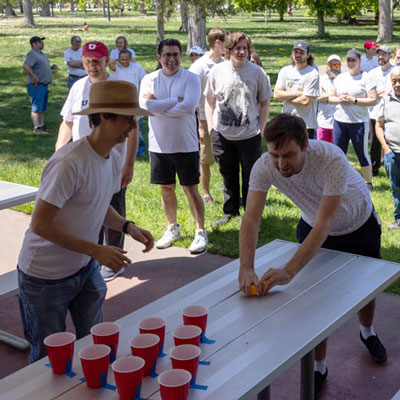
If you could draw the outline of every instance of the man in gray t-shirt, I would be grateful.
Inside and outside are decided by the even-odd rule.
[[[240,232],[240,261],[239,286],[244,293],[250,294],[251,285],[255,285],[260,295],[266,295],[272,287],[289,283],[314,255],[320,248],[324,248],[366,256],[380,258],[380,243],[381,231],[368,189],[362,178],[350,165],[345,156],[335,145],[322,141],[309,140],[305,122],[300,117],[287,114],[279,114],[267,124],[264,135],[268,149],[255,163],[251,173],[247,206]],[[282,269],[269,268],[259,280],[254,271],[254,257],[258,239],[258,233],[268,191],[272,184],[292,200],[303,212],[297,227],[297,236],[301,245],[298,250]],[[360,331],[360,339],[366,346],[373,361],[382,364],[387,358],[386,350],[378,338],[373,327],[375,301],[373,300],[359,311]],[[320,393],[328,373],[326,365],[326,351],[327,341],[323,340],[315,349],[314,380],[314,390],[316,398]]]
[[[400,135],[399,131],[400,117],[400,67],[396,67],[391,70],[390,76],[393,90],[381,99],[376,116],[377,119],[375,129],[376,136],[382,146],[384,153],[384,165],[388,176],[390,180],[394,204],[394,222],[387,228],[390,230],[395,230],[400,228]]]
[[[44,47],[44,37],[35,36],[30,39],[31,49],[27,55],[22,68],[27,72],[27,90],[31,100],[31,117],[34,127],[34,132],[41,134],[46,132],[46,127],[44,123],[44,113],[47,109],[48,101],[48,86],[52,81],[52,70],[57,70],[57,65],[55,64],[51,65],[46,55],[42,51]]]

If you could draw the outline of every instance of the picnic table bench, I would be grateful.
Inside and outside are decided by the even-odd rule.
[[[129,340],[138,333],[137,323],[142,319],[151,316],[161,316],[167,320],[164,350],[166,354],[173,346],[172,331],[182,323],[181,309],[189,305],[203,305],[209,308],[206,336],[216,342],[212,344],[201,344],[201,360],[211,364],[199,366],[196,383],[208,386],[207,390],[190,389],[189,400],[221,400],[250,399],[259,393],[259,399],[269,399],[269,386],[273,380],[297,361],[302,359],[302,382],[301,393],[303,399],[313,399],[313,348],[400,276],[400,264],[328,250],[321,249],[296,277],[287,285],[273,288],[270,294],[264,297],[248,297],[239,292],[237,280],[239,260],[235,260],[195,281],[118,320],[121,327],[118,356],[130,355]],[[92,337],[88,336],[76,342],[72,371],[76,373],[75,377],[55,376],[46,365],[47,357],[1,380],[0,400],[17,399],[118,399],[117,393],[107,388],[90,389],[79,380],[83,375],[77,354],[80,349],[92,343]],[[255,271],[260,275],[269,267],[282,268],[300,246],[294,243],[276,240],[256,250]],[[160,399],[159,388],[156,378],[147,377],[143,380],[141,398]],[[159,373],[172,367],[168,356],[158,360],[156,372]],[[110,371],[108,382],[113,385],[114,379]]]
[[[0,180],[0,210],[8,208],[35,200],[38,189],[35,187],[28,186]],[[17,270],[14,270],[0,275],[0,299],[4,299],[13,295],[17,294],[18,290],[17,275]],[[0,330],[0,341],[22,350],[29,348],[29,345],[27,341],[4,331]]]

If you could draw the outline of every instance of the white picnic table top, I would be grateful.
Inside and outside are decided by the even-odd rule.
[[[39,188],[4,181],[0,180],[0,210],[8,208],[35,200],[38,189]]]
[[[173,346],[172,331],[182,323],[181,309],[189,305],[203,305],[209,308],[206,336],[217,341],[212,344],[201,344],[201,360],[212,362],[207,366],[200,364],[196,384],[209,386],[207,390],[190,389],[189,400],[221,400],[250,399],[272,383],[276,377],[308,353],[319,343],[400,276],[400,264],[328,250],[321,249],[294,279],[287,285],[273,288],[270,294],[264,297],[246,297],[238,289],[237,279],[239,260],[235,260],[217,270],[118,320],[122,328],[119,342],[118,357],[130,354],[129,340],[138,333],[137,323],[142,319],[151,316],[161,316],[167,320],[164,352],[168,353]],[[83,376],[78,355],[78,350],[92,343],[92,337],[88,336],[76,342],[74,359],[72,369],[77,375],[73,377],[53,375],[50,369],[44,365],[49,361],[45,358],[1,380],[0,400],[28,399],[32,400],[61,399],[118,399],[117,393],[109,389],[90,389],[79,380]],[[269,267],[279,268],[287,262],[298,248],[299,244],[276,240],[256,250],[255,271],[260,275]],[[141,398],[160,399],[158,380],[147,376],[142,383]],[[158,359],[156,373],[172,368],[169,357]],[[110,370],[108,383],[114,386],[114,379]]]

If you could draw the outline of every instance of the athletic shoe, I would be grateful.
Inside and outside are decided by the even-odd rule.
[[[165,249],[171,246],[173,242],[174,242],[180,239],[181,237],[179,224],[171,224],[165,232],[163,236],[158,240],[156,244],[156,248],[161,249]]]
[[[235,215],[228,214],[224,214],[224,216],[220,219],[216,221],[215,220],[214,226],[216,227],[224,225],[230,221],[234,216]]]
[[[193,254],[198,254],[204,252],[208,243],[208,239],[207,234],[205,230],[197,230],[194,239],[189,248],[190,253]]]
[[[45,134],[49,133],[47,132],[40,127],[36,127],[38,128],[34,128],[34,132],[38,134]]]
[[[325,374],[323,374],[318,371],[314,371],[314,399],[318,398],[321,394],[323,389],[323,386],[327,377],[328,373],[328,369],[327,368]]]
[[[388,226],[388,230],[395,230],[400,228],[400,221],[396,220],[392,223],[392,224]]]
[[[383,345],[377,336],[378,335],[372,335],[367,338],[368,339],[364,339],[360,331],[360,338],[361,340],[367,348],[370,354],[371,359],[376,363],[382,363],[386,361],[387,359],[387,355],[385,347]]]
[[[102,266],[100,272],[105,282],[106,282],[110,281],[114,279],[118,276],[124,273],[124,272],[126,268],[124,267],[123,267],[117,271],[115,271],[106,266]]]

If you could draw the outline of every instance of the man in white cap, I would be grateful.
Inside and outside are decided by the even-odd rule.
[[[372,140],[370,152],[372,167],[372,172],[373,176],[379,176],[379,169],[381,165],[381,145],[376,135],[375,126],[377,120],[377,116],[379,108],[379,104],[381,99],[392,90],[392,86],[390,76],[391,72],[395,66],[391,64],[392,54],[390,47],[383,45],[376,50],[379,66],[371,70],[369,74],[372,79],[376,84],[377,98],[377,104],[369,108],[370,124],[370,136]]]
[[[310,139],[315,138],[315,132],[318,127],[317,118],[317,99],[319,96],[319,73],[313,66],[314,62],[314,58],[310,51],[308,42],[304,41],[298,41],[293,45],[292,56],[292,65],[283,67],[279,72],[274,92],[274,99],[283,101],[282,112],[298,116],[303,119],[306,124]]]
[[[333,84],[334,79],[341,73],[341,61],[339,56],[335,54],[328,56],[327,63],[326,73],[320,77],[320,97],[318,98],[319,104],[317,118],[318,122],[317,139],[327,141],[334,144],[333,133],[333,117],[335,110],[335,105],[329,103],[329,97]]]
[[[203,49],[199,46],[193,46],[190,50],[189,52],[189,56],[192,64],[204,55],[204,53]]]
[[[55,147],[58,150],[72,139],[74,141],[90,134],[91,130],[88,117],[85,115],[77,115],[76,113],[88,107],[90,87],[93,83],[108,80],[118,80],[113,76],[108,74],[106,69],[109,61],[109,57],[108,48],[101,42],[94,41],[85,44],[82,51],[82,60],[83,66],[88,76],[75,83],[71,89],[61,112],[63,120],[60,126],[57,141]],[[136,126],[127,140],[127,145],[125,142],[120,145],[121,152],[126,153],[125,161],[122,168],[121,175],[121,190],[113,196],[111,204],[117,211],[121,215],[125,216],[125,196],[126,188],[132,180],[134,163],[137,151],[138,143],[138,131]],[[122,249],[124,245],[124,236],[120,232],[108,229],[101,229],[99,240],[102,244],[104,235],[108,245],[112,245]],[[113,279],[124,272],[124,268],[116,272],[111,270],[103,266],[102,271],[103,276],[107,281]]]
[[[125,266],[131,262],[122,249],[112,246],[97,245],[98,233],[103,223],[114,230],[129,234],[135,240],[145,245],[144,253],[150,251],[155,243],[150,232],[140,228],[117,213],[110,203],[113,194],[120,190],[120,176],[123,160],[117,146],[125,142],[135,124],[134,115],[141,115],[142,110],[138,107],[138,99],[136,87],[130,83],[118,81],[101,81],[93,84],[90,90],[89,105],[79,115],[88,115],[92,129],[89,135],[64,146],[51,157],[43,171],[30,226],[26,232],[18,262],[18,278],[20,309],[25,335],[31,346],[30,363],[46,355],[43,339],[52,333],[65,331],[67,311],[71,313],[78,339],[89,334],[91,326],[103,321],[102,307],[107,289],[99,269],[99,263],[116,270]]]

